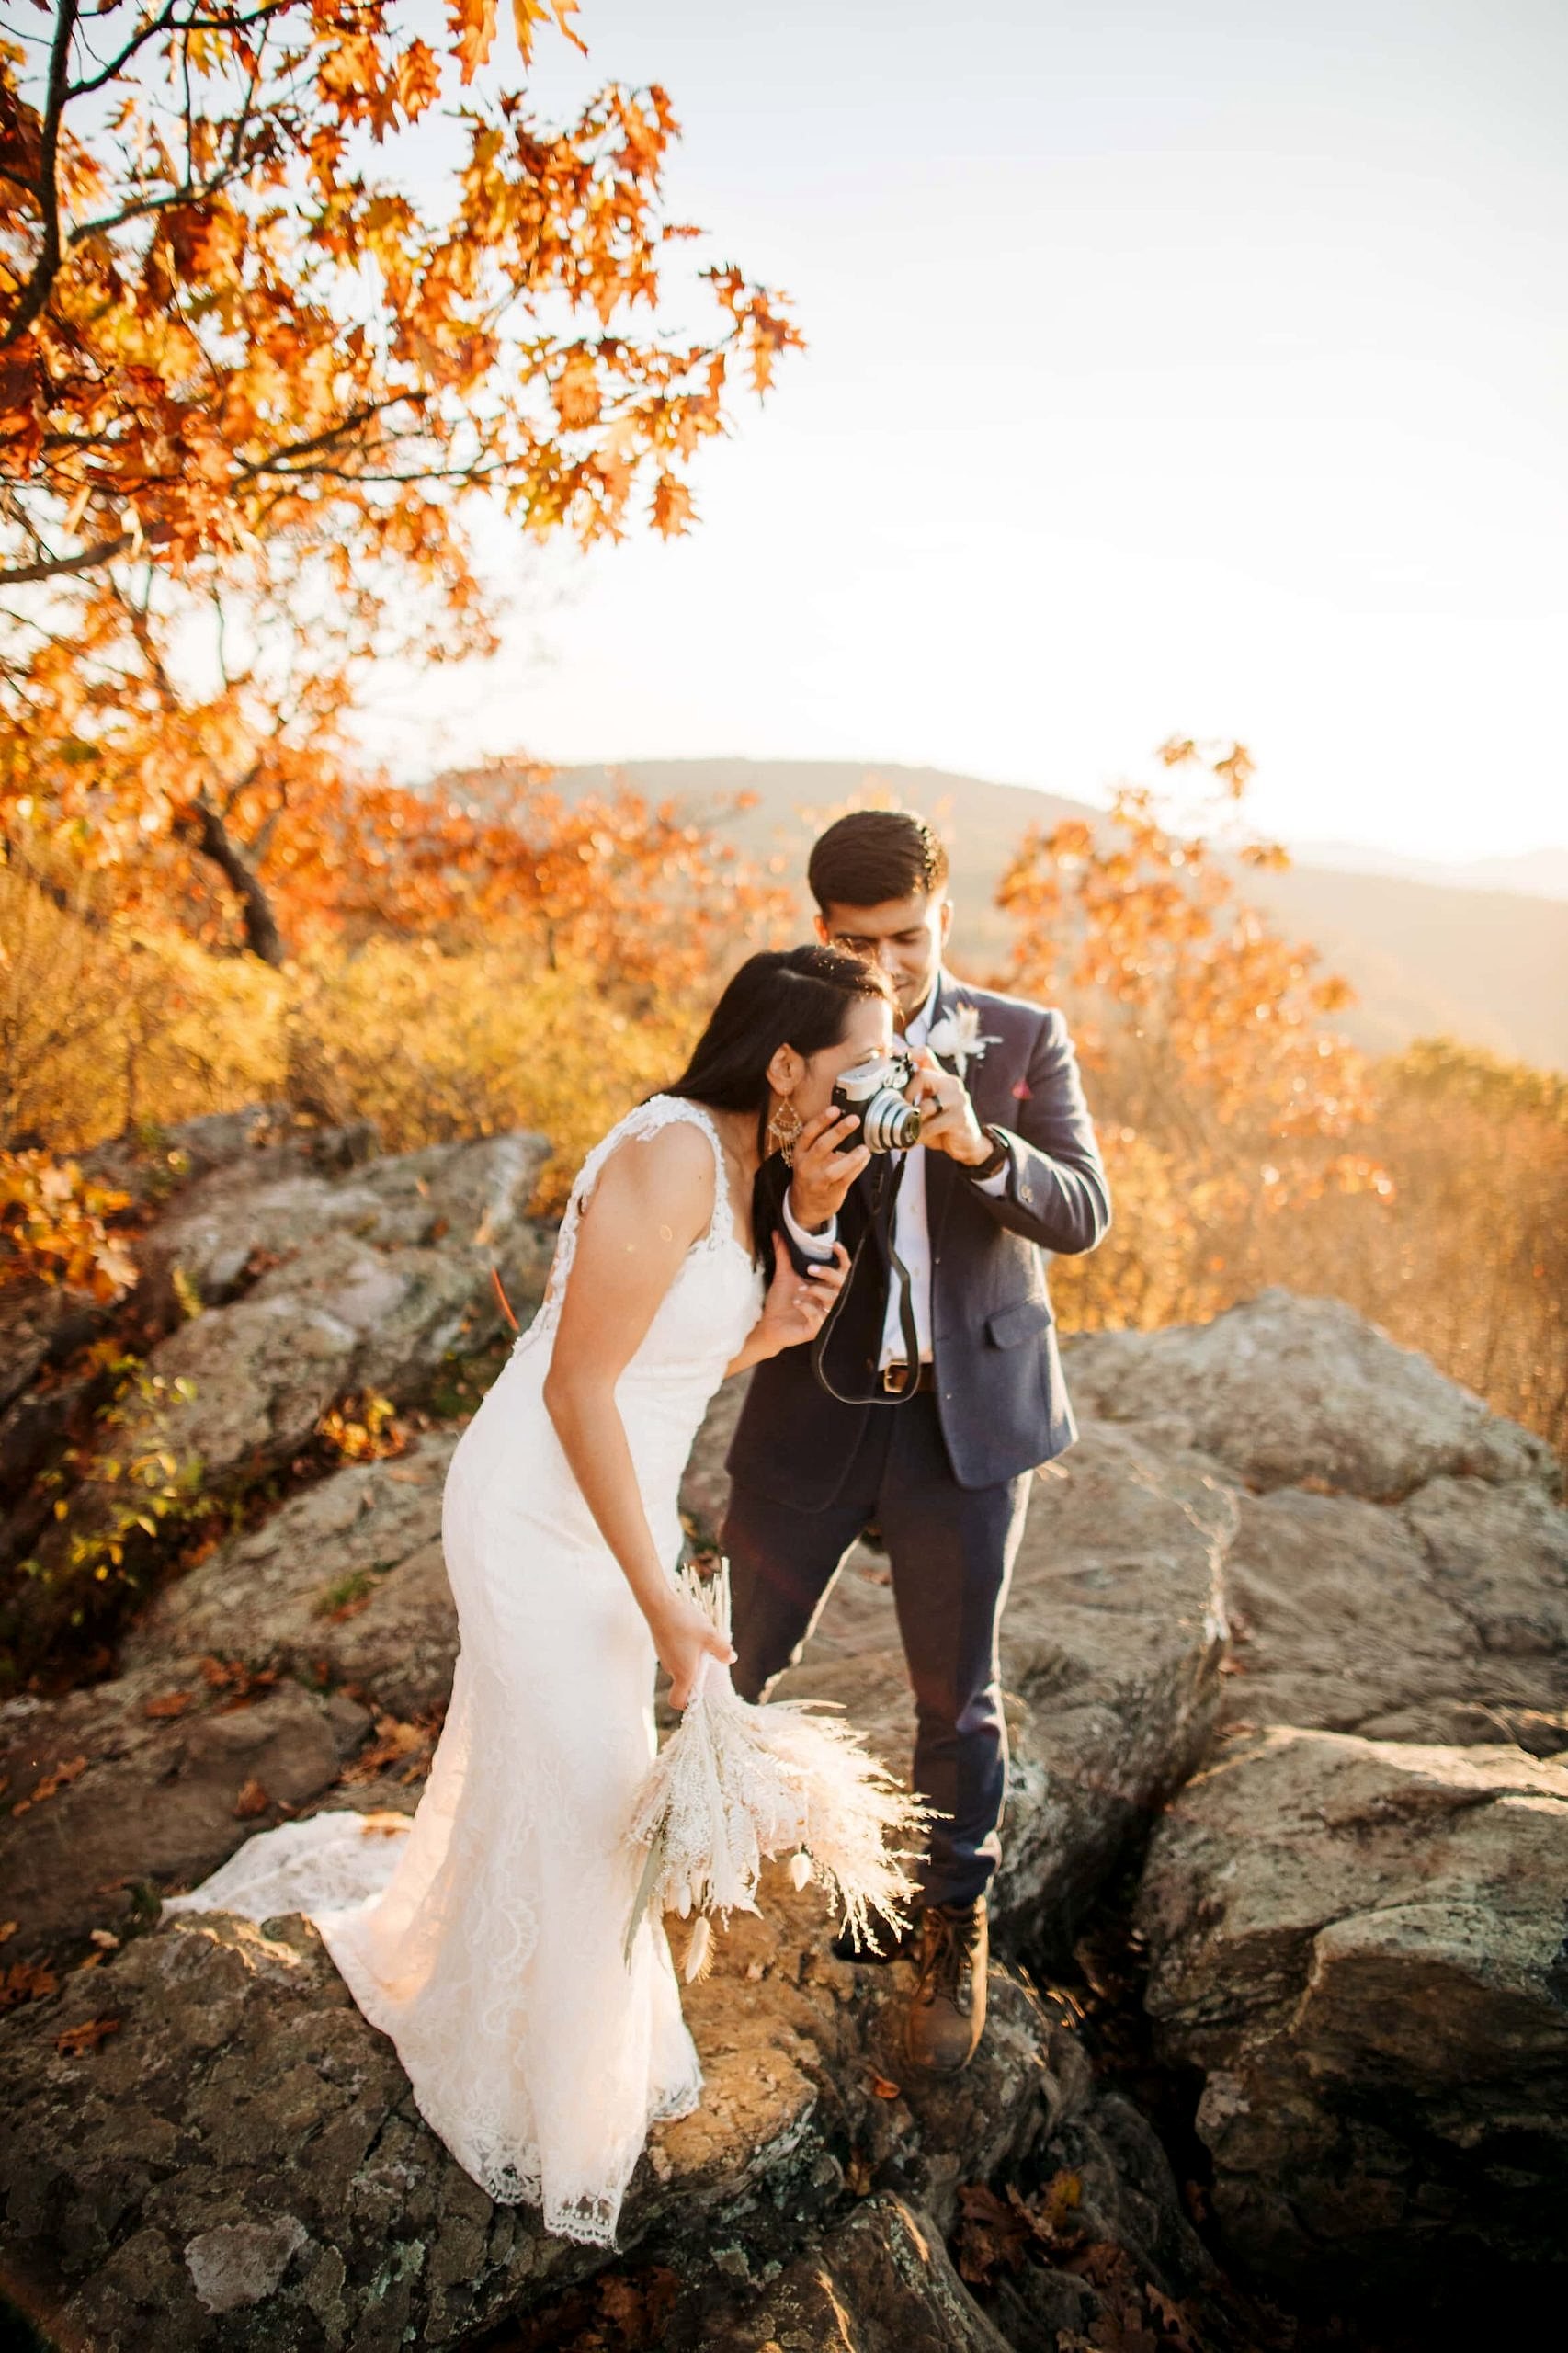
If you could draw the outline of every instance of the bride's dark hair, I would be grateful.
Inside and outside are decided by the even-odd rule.
[[[762,951],[748,958],[726,985],[684,1073],[662,1092],[722,1109],[757,1111],[760,1145],[768,1100],[767,1068],[779,1047],[787,1044],[806,1058],[842,1040],[851,1005],[859,999],[893,996],[883,972],[852,955],[818,944],[780,951]]]

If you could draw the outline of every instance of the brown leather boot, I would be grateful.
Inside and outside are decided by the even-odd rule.
[[[920,1915],[922,1936],[918,1980],[906,2012],[904,2030],[905,2052],[913,2063],[937,2074],[956,2074],[968,2064],[981,2039],[985,2018],[988,1935],[986,1901],[983,1894],[971,1902],[928,1906]]]

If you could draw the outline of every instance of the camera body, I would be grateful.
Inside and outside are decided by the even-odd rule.
[[[918,1142],[923,1120],[919,1108],[905,1099],[904,1091],[913,1080],[914,1065],[901,1055],[872,1055],[840,1074],[831,1098],[837,1110],[857,1114],[861,1127],[843,1149],[852,1150],[861,1143],[875,1154],[907,1151]]]

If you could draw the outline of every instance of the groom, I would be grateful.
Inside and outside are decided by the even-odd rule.
[[[835,1389],[856,1398],[878,1391],[890,1402],[841,1403],[815,1380],[807,1349],[789,1349],[757,1367],[727,1459],[733,1483],[722,1540],[731,1562],[735,1688],[756,1700],[801,1654],[844,1556],[872,1523],[888,1550],[896,1612],[916,1704],[914,1789],[937,1810],[910,1951],[919,1968],[904,2026],[911,2063],[945,2074],[966,2066],[983,2031],[987,1957],[986,1888],[998,1861],[1007,1752],[998,1674],[997,1631],[1035,1471],[1077,1437],[1058,1355],[1045,1257],[1091,1250],[1109,1226],[1108,1189],[1062,1014],[959,983],[941,965],[952,917],[946,853],[926,823],[910,813],[868,810],[839,819],[816,842],[807,869],[823,940],[881,963],[895,991],[905,1051],[919,1054],[914,1094],[924,1114],[921,1142],[906,1157],[891,1216],[873,1216],[871,1189],[882,1159],[853,1181],[836,1172],[835,1145],[858,1137],[812,1120],[796,1142],[781,1217],[800,1262],[831,1256],[835,1239],[867,1244],[824,1361]],[[909,1276],[917,1360],[913,1367],[888,1243]],[[844,1959],[866,1958],[845,1931],[834,1948]]]

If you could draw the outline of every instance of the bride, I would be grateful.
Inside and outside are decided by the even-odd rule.
[[[691,2112],[703,2084],[662,1920],[644,1919],[628,1966],[621,1949],[641,1858],[625,1836],[632,1802],[655,1749],[655,1660],[684,1709],[705,1652],[733,1661],[731,1644],[677,1589],[679,1479],[709,1401],[724,1376],[813,1337],[844,1279],[846,1256],[802,1278],[775,1233],[770,1280],[751,1221],[754,1177],[774,1142],[827,1151],[852,1133],[829,1101],[839,1072],[891,1043],[892,997],[879,971],[824,947],[753,955],[726,987],[684,1074],[619,1122],[588,1156],[572,1191],[543,1303],[455,1448],[443,1495],[443,1545],[461,1631],[449,1711],[415,1817],[324,1813],[254,1837],[210,1881],[164,1911],[232,1911],[259,1920],[300,1911],[312,1918],[361,2011],[393,2040],[423,2116],[494,2200],[541,2203],[545,2230],[590,2245],[613,2245],[620,2203],[652,2122]],[[869,1158],[858,1146],[837,1164],[847,1176]]]

